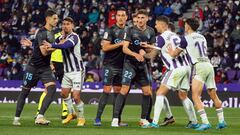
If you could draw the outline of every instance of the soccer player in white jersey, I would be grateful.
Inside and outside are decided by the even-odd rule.
[[[222,107],[222,103],[219,99],[216,92],[216,86],[214,78],[214,70],[212,64],[211,64],[207,55],[207,42],[204,36],[196,32],[199,26],[199,22],[195,19],[187,19],[185,23],[185,30],[186,34],[185,38],[181,38],[181,46],[187,46],[186,49],[189,55],[189,59],[192,65],[193,70],[192,83],[192,98],[196,107],[197,110],[201,118],[202,122],[201,126],[195,130],[206,130],[210,128],[211,128],[211,126],[208,120],[206,112],[205,112],[203,104],[201,100],[201,96],[204,85],[205,84],[209,95],[212,100],[213,100],[216,110],[218,118],[218,122],[219,122],[216,128],[221,129],[226,127],[226,123],[224,120],[223,110]],[[174,48],[169,48],[169,53],[172,57],[176,56],[183,51],[179,48],[173,49]]]
[[[72,18],[68,17],[65,17],[63,21],[62,28],[64,32],[64,34],[57,39],[56,39],[55,43],[51,44],[45,41],[44,44],[48,48],[53,48],[62,49],[63,56],[64,62],[64,76],[62,82],[62,88],[61,95],[67,105],[68,109],[68,114],[69,114],[66,119],[62,121],[63,125],[68,123],[72,120],[76,118],[76,115],[73,108],[72,98],[69,95],[72,89],[72,95],[75,102],[78,113],[77,112],[78,121],[77,126],[84,126],[85,124],[85,119],[83,114],[84,112],[84,104],[82,100],[81,102],[80,95],[80,91],[82,90],[82,86],[84,81],[85,73],[85,68],[84,68],[82,59],[80,51],[80,40],[79,36],[75,33],[73,31],[74,26],[74,22]]]
[[[190,68],[190,64],[187,59],[187,56],[185,52],[182,52],[178,57],[174,58],[169,55],[167,49],[169,44],[173,45],[173,48],[179,47],[180,48],[185,49],[184,47],[180,46],[180,38],[174,33],[168,30],[169,19],[168,18],[164,16],[159,16],[161,17],[157,17],[156,22],[155,28],[158,29],[156,30],[162,34],[156,37],[157,41],[157,46],[162,49],[161,50],[161,58],[163,62],[167,68],[167,72],[165,74],[163,78],[160,86],[156,94],[156,99],[154,109],[154,115],[153,122],[148,126],[153,128],[157,128],[159,127],[158,123],[160,115],[164,105],[164,100],[165,96],[168,92],[170,89],[177,90],[181,98],[184,108],[188,115],[191,122],[188,126],[190,127],[188,128],[196,128],[200,125],[197,122],[197,120],[194,109],[193,104],[189,98],[187,96],[187,92],[190,88],[189,84]],[[145,57],[152,57],[156,54],[149,54],[151,53],[145,55]],[[144,47],[153,48],[150,46],[142,46]]]

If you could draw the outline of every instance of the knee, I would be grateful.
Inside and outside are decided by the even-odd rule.
[[[111,88],[113,87],[109,86],[104,86],[103,91],[105,93],[110,93],[111,92]]]
[[[178,97],[181,98],[179,99],[183,101],[184,100],[187,98],[187,92],[185,92],[179,91],[178,93]]]
[[[121,87],[119,86],[115,86],[114,88],[113,86],[114,93],[120,93],[121,89]]]
[[[60,94],[63,99],[68,98],[69,94],[63,91],[62,90]]]
[[[125,95],[129,94],[128,93],[128,89],[123,88],[122,90],[121,88],[120,94]]]
[[[76,93],[74,95],[73,93],[73,98],[76,104],[80,103],[80,94]]]
[[[151,96],[151,91],[149,90],[147,91],[143,91],[143,95],[147,96]]]

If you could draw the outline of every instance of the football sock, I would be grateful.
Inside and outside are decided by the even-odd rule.
[[[101,118],[101,116],[107,103],[109,95],[109,93],[107,93],[103,92],[100,98],[99,105],[98,103],[98,108],[96,118]]]
[[[183,106],[189,118],[189,119],[192,123],[193,124],[197,124],[197,119],[194,107],[192,101],[188,98],[186,98],[186,99],[182,101]]]
[[[22,90],[19,95],[17,101],[17,105],[16,110],[15,117],[20,117],[22,111],[25,104],[25,100],[28,95],[29,95],[30,91],[29,89],[22,88]]]
[[[225,122],[224,121],[224,117],[223,108],[218,108],[220,109],[216,109],[217,114],[219,123]]]
[[[159,119],[164,103],[164,97],[166,96],[160,95],[155,97],[157,98],[156,99],[154,107],[154,114],[153,123],[158,124]]]
[[[198,110],[198,112],[201,118],[203,124],[209,124],[209,122],[207,116],[207,115],[204,109],[200,109],[202,110]]]
[[[54,95],[56,91],[56,85],[51,85],[47,87],[47,93],[44,99],[40,110],[39,113],[40,114],[44,115],[46,111],[51,103]]]
[[[150,102],[151,96],[149,95],[143,95],[142,102],[142,106],[141,119],[146,119],[146,117],[149,111]]]

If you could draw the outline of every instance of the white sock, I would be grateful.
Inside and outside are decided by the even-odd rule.
[[[161,96],[156,96],[156,99],[154,107],[154,114],[153,123],[158,124],[159,119],[161,112],[163,108],[164,102],[164,96],[160,95]]]
[[[203,124],[209,124],[209,122],[207,116],[207,115],[204,109],[200,109],[202,110],[198,110],[198,114],[199,113]]]
[[[164,96],[164,104],[163,109],[166,114],[166,117],[169,118],[173,116],[173,115],[170,108],[169,102],[166,96]]]
[[[75,112],[74,109],[72,99],[70,95],[66,98],[64,99],[63,99],[65,103],[66,107],[67,105],[68,112],[69,114],[73,114]]]
[[[20,117],[14,117],[15,122],[16,121],[19,121],[20,119]]]
[[[42,114],[38,114],[36,119],[43,118],[44,116]]]
[[[197,119],[194,107],[192,101],[188,98],[186,98],[186,99],[182,101],[183,106],[189,118],[190,119],[188,120],[192,122],[192,124],[197,124]]]
[[[84,118],[84,103],[81,101],[80,103],[76,105],[76,106],[78,113],[78,118]]]
[[[224,120],[223,108],[218,108],[220,109],[216,109],[217,114],[219,123],[222,123]]]

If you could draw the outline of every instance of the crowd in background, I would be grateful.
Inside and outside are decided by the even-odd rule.
[[[154,27],[156,16],[163,15],[168,16],[171,21],[179,21],[179,30],[177,30],[178,34],[183,34],[183,24],[184,18],[182,18],[183,13],[187,11],[191,6],[195,6],[195,10],[193,13],[192,17],[199,18],[201,24],[199,31],[205,35],[208,41],[209,53],[209,57],[215,68],[216,74],[216,79],[217,83],[226,83],[237,82],[240,77],[240,71],[239,73],[240,64],[240,5],[238,1],[230,0],[209,0],[208,4],[204,7],[200,7],[192,0],[107,0],[36,0],[24,0],[20,1],[16,0],[0,0],[0,80],[6,79],[11,80],[21,80],[28,61],[33,52],[31,47],[22,47],[20,44],[20,39],[26,37],[32,40],[34,39],[36,30],[44,25],[44,12],[49,8],[56,9],[60,19],[58,28],[60,28],[62,19],[68,16],[72,17],[75,22],[75,32],[80,36],[81,42],[81,53],[88,72],[86,79],[87,82],[97,81],[101,81],[101,75],[102,61],[104,54],[101,50],[100,42],[105,30],[110,27],[116,22],[115,16],[117,7],[124,7],[128,10],[129,19],[128,24],[131,24],[131,15],[141,8],[145,8],[149,13],[149,18],[148,25]],[[150,63],[152,70],[154,80],[157,81],[162,77],[162,64],[160,59],[157,58]]]

